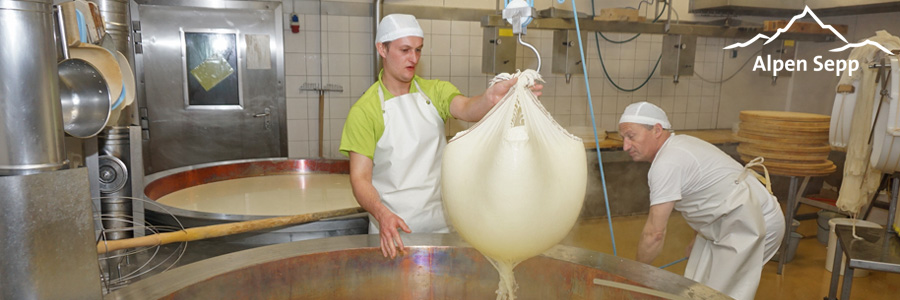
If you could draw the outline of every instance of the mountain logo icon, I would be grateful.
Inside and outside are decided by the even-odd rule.
[[[892,52],[880,44],[867,39],[865,41],[857,43],[849,43],[846,38],[830,25],[823,24],[821,20],[817,17],[809,7],[805,6],[803,12],[794,16],[784,28],[780,28],[770,37],[763,34],[758,34],[751,39],[743,43],[737,43],[724,47],[725,50],[730,49],[747,47],[759,39],[766,39],[764,44],[768,44],[777,38],[780,34],[789,30],[793,23],[797,20],[807,16],[812,17],[821,28],[829,30],[842,41],[846,44],[841,47],[829,50],[831,52],[841,52],[849,48],[857,48],[867,45],[871,45],[876,47],[887,54],[892,54]]]

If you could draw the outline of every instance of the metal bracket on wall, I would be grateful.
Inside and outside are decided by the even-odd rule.
[[[662,59],[660,69],[660,74],[664,76],[673,76],[673,81],[678,84],[680,76],[692,76],[694,73],[694,67],[696,50],[697,36],[675,35],[667,35],[663,37]]]
[[[146,141],[150,139],[149,126],[148,109],[145,107],[140,107],[139,110],[139,118],[140,122],[141,134],[142,139]]]
[[[774,41],[768,44],[763,44],[761,57],[770,57],[774,60],[789,61],[793,61],[795,56],[796,48],[796,42],[793,40],[777,40],[779,41]],[[772,71],[764,68],[758,72],[761,77],[772,77],[771,85],[775,85],[779,77],[791,77],[793,72],[786,69],[784,70],[778,71],[777,75],[773,75]]]
[[[132,24],[134,50],[136,54],[141,54],[143,53],[142,46],[142,41],[141,28],[140,21],[133,21]]]
[[[553,46],[552,67],[551,72],[554,74],[565,74],[565,83],[569,84],[572,74],[583,74],[582,62],[580,54],[577,32],[573,30],[557,30],[553,32]],[[587,33],[582,31],[581,38],[583,41],[587,41]]]
[[[516,69],[515,67],[517,58],[516,53],[517,45],[511,29],[501,28],[484,28],[482,54],[482,73],[492,74],[507,73],[514,73]]]

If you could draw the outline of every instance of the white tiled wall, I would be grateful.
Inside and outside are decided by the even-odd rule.
[[[324,15],[320,19],[317,8],[318,2],[308,1],[284,1],[285,21],[284,45],[286,70],[287,124],[290,157],[318,157],[319,105],[319,94],[313,91],[300,91],[303,84],[337,85],[342,88],[343,92],[326,92],[324,96],[323,117],[323,156],[327,158],[343,158],[338,152],[341,131],[351,104],[373,83],[372,68],[372,32],[371,17]],[[291,11],[296,11],[300,20],[300,32],[295,34],[290,32],[289,21]],[[368,1],[342,1],[346,2],[370,2]],[[303,10],[310,7],[317,9]]]
[[[324,156],[328,158],[345,158],[337,152],[341,130],[350,106],[373,83],[372,68],[373,43],[371,17],[326,15],[320,19],[317,8],[299,12],[301,20],[301,33],[291,34],[285,23],[285,55],[287,83],[289,154],[293,157],[314,157],[318,155],[318,95],[313,92],[300,92],[303,83],[320,83],[320,73],[324,84],[339,84],[345,90],[341,93],[326,92],[324,111]],[[586,53],[593,111],[599,128],[614,132],[620,114],[628,104],[639,101],[648,101],[659,105],[668,112],[675,129],[707,129],[731,123],[720,120],[722,107],[733,108],[732,96],[723,96],[722,85],[705,82],[696,76],[682,76],[676,85],[670,76],[664,77],[657,71],[642,88],[634,92],[619,91],[610,83],[608,78],[623,88],[634,88],[644,82],[660,55],[662,44],[662,35],[643,35],[628,44],[614,44],[601,39],[599,46],[609,76],[605,76],[597,51],[596,40],[593,33],[587,33]],[[482,30],[478,22],[419,19],[425,34],[425,45],[417,72],[420,76],[450,81],[469,97],[482,93],[492,75],[481,74]],[[591,126],[592,120],[583,76],[575,74],[567,84],[564,75],[550,73],[552,66],[552,31],[530,29],[525,39],[541,51],[543,63],[542,74],[546,82],[541,102],[562,126]],[[720,49],[727,43],[724,39],[700,37],[697,45],[695,71],[708,80],[717,81],[730,74],[743,60],[727,57],[730,53]],[[496,5],[491,1],[467,1],[433,0],[426,1],[388,0],[390,4],[405,4],[429,6],[446,6],[491,9]],[[519,46],[517,68],[534,68],[537,63],[530,50]],[[317,7],[318,1],[284,1],[286,20],[295,4],[298,8]],[[452,119],[447,125],[448,136],[472,124]],[[570,10],[570,4],[559,5],[554,1],[540,0],[535,2],[538,10],[552,6]],[[607,33],[607,39],[620,40],[633,36],[628,34]],[[687,14],[686,4],[679,8],[682,20],[698,19]],[[579,11],[590,12],[590,1],[578,1]],[[624,0],[614,5],[604,2],[603,7],[629,6]],[[343,0],[347,2],[372,3],[364,0]]]
[[[318,95],[314,92],[301,92],[300,87],[306,83],[339,84],[345,89],[342,93],[331,92],[325,93],[323,155],[328,158],[342,158],[338,151],[341,130],[349,108],[373,81],[372,70],[372,29],[370,17],[324,15],[321,20],[317,11],[298,12],[301,20],[301,33],[293,34],[285,23],[285,54],[287,85],[289,156],[294,157],[313,157],[318,155]],[[614,130],[618,116],[628,104],[638,101],[648,101],[658,104],[670,113],[675,129],[714,128],[720,85],[705,83],[696,78],[682,77],[678,85],[656,73],[642,89],[632,93],[619,91],[608,82],[601,67],[593,34],[588,34],[586,51],[594,114],[599,126],[607,130]],[[483,30],[478,22],[435,20],[420,19],[426,42],[418,69],[419,76],[450,81],[465,95],[471,96],[483,93],[492,75],[481,73],[482,36]],[[566,84],[564,75],[552,74],[552,31],[530,30],[525,40],[540,48],[543,62],[542,72],[547,82],[540,100],[562,126],[588,126],[592,123],[583,76],[576,75]],[[623,88],[632,88],[641,84],[651,71],[660,53],[662,37],[645,35],[630,43],[618,44],[601,41],[600,48],[610,78]],[[707,79],[717,80],[720,76],[723,40],[699,38],[696,67]],[[536,68],[536,63],[532,51],[518,50],[517,68]],[[452,119],[447,124],[448,136],[472,124]],[[285,1],[286,20],[294,7],[310,7],[308,1]],[[430,1],[430,6],[470,7],[460,2]],[[494,8],[490,1],[474,1],[470,8]],[[615,41],[632,35],[610,33],[605,36]]]

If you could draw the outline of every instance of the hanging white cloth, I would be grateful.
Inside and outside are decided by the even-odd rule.
[[[756,178],[747,176],[755,172],[750,167],[762,165],[762,158],[757,158],[747,164],[742,172],[728,179],[733,181],[734,189],[724,201],[715,205],[682,207],[683,200],[676,202],[675,209],[681,211],[686,221],[697,233],[684,275],[688,278],[707,285],[738,300],[749,300],[754,299],[764,263],[774,256],[781,242],[784,232],[783,214],[772,214],[764,210],[776,209],[780,210],[774,196],[759,185],[749,183]],[[774,215],[782,217],[766,220],[764,215]],[[765,171],[766,183],[768,188],[768,172]]]
[[[848,72],[843,75],[839,84],[851,84],[858,81],[856,92],[855,106],[851,112],[843,111],[844,115],[850,114],[852,118],[847,141],[847,153],[843,171],[843,178],[836,206],[841,210],[853,213],[857,213],[872,197],[880,183],[882,171],[870,166],[872,148],[869,142],[869,137],[874,121],[873,112],[877,106],[875,99],[881,99],[875,82],[877,69],[873,69],[866,67],[877,62],[879,55],[882,51],[875,46],[858,47],[851,51],[848,59],[859,61],[861,68],[860,72],[854,72],[854,76],[849,76]],[[876,42],[889,49],[900,49],[900,39],[882,30],[867,39]]]
[[[373,185],[379,193],[382,200],[389,209],[403,219],[414,233],[448,233],[449,229],[446,222],[441,201],[441,174],[440,167],[443,149],[446,144],[446,140],[443,120],[429,98],[422,92],[418,84],[414,82],[418,92],[398,96],[386,101],[380,86],[378,91],[383,111],[385,127],[382,137],[378,140],[374,154]],[[379,227],[374,218],[370,217],[369,234],[379,234]]]
[[[444,203],[453,226],[466,241],[490,259],[501,275],[497,299],[514,299],[515,283],[512,270],[519,262],[539,254],[561,241],[571,229],[579,215],[586,191],[587,169],[585,148],[581,139],[570,134],[555,122],[529,88],[541,76],[531,69],[520,73],[498,75],[499,81],[518,76],[518,81],[505,96],[483,119],[468,130],[458,133],[447,145],[443,163],[443,185]]]

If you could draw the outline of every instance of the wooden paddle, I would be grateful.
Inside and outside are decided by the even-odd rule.
[[[102,241],[97,244],[97,254],[103,254],[112,251],[140,247],[162,245],[171,243],[193,241],[273,228],[277,227],[307,223],[329,218],[344,216],[364,212],[364,208],[359,207],[322,212],[271,218],[198,227],[190,228],[181,231],[160,233],[136,238],[106,241]]]

